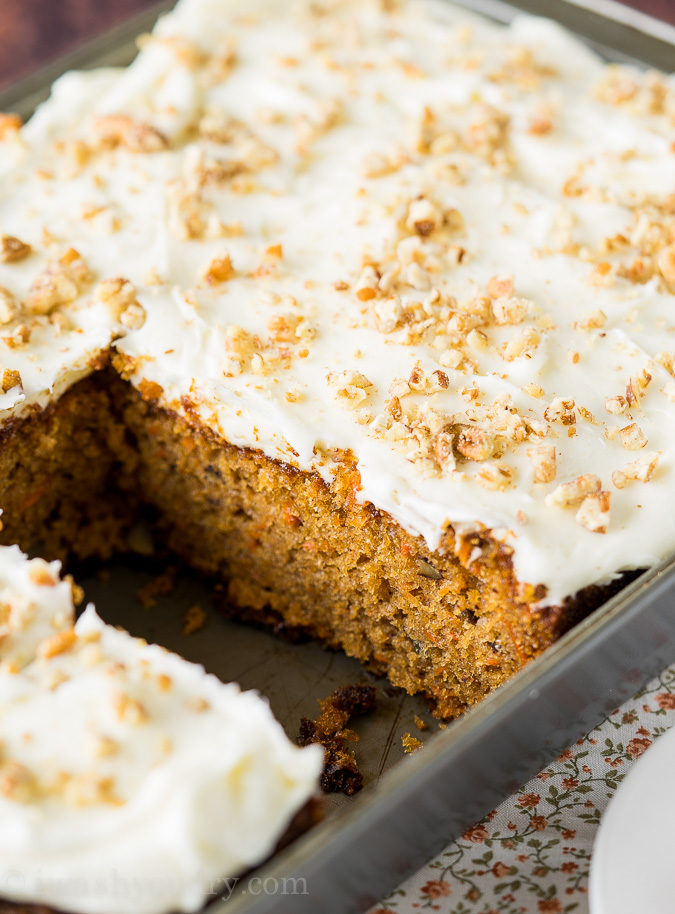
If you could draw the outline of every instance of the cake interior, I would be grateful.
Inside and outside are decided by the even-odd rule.
[[[484,533],[458,541],[449,527],[443,549],[432,554],[422,538],[406,533],[394,520],[355,498],[360,476],[347,454],[330,488],[315,474],[300,471],[260,453],[230,445],[189,414],[172,413],[125,381],[106,361],[45,409],[7,424],[2,432],[0,494],[3,516],[2,541],[61,560],[107,557],[128,549],[127,535],[141,512],[151,511],[154,527],[164,545],[193,568],[226,586],[228,611],[247,621],[307,634],[328,647],[342,649],[410,694],[423,693],[441,718],[453,718],[498,686],[559,636],[605,595],[596,587],[565,606],[533,611],[519,592],[508,552]]]

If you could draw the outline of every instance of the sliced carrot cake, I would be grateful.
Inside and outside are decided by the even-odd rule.
[[[315,792],[324,754],[316,745],[301,750],[289,741],[259,694],[221,683],[202,668],[103,623],[90,605],[75,623],[71,584],[59,578],[59,564],[27,559],[17,547],[0,547],[0,894],[5,900],[46,904],[58,910],[88,914],[162,914],[169,911],[193,911],[234,885],[234,878],[267,858]]]

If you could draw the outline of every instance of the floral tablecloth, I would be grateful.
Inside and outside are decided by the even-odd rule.
[[[543,912],[588,914],[587,890],[592,844],[604,809],[633,763],[675,722],[675,662],[639,693],[571,747],[519,791],[442,852],[380,904],[369,914],[412,914],[419,911],[437,911],[447,914],[524,914]]]

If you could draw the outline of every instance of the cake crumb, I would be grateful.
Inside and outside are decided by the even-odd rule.
[[[421,718],[417,715],[414,715],[414,723],[418,730],[423,731],[428,730],[428,724]]]
[[[170,567],[161,574],[156,576],[136,591],[137,598],[145,609],[149,609],[155,606],[158,597],[170,595],[175,585],[176,567]]]
[[[417,751],[424,747],[422,741],[407,732],[402,736],[402,745],[405,753],[409,754]]]
[[[320,781],[323,792],[341,792],[348,796],[352,795],[363,787],[363,778],[352,750],[348,748],[347,742],[358,740],[358,736],[345,727],[352,718],[367,715],[376,709],[376,691],[373,686],[361,685],[348,685],[336,689],[328,698],[319,701],[320,715],[315,721],[302,717],[298,742],[302,747],[316,742],[323,746],[326,751],[324,766]]]
[[[183,621],[183,628],[182,632],[184,636],[188,636],[202,629],[206,623],[207,615],[203,608],[199,604],[195,604],[186,611]]]

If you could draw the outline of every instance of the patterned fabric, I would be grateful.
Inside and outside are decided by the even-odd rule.
[[[604,809],[635,760],[663,733],[675,723],[675,663],[639,693],[566,751],[552,764],[440,854],[381,903],[369,914],[412,914],[419,911],[437,911],[448,914],[527,914],[541,912],[588,914],[587,890],[592,844]]]

